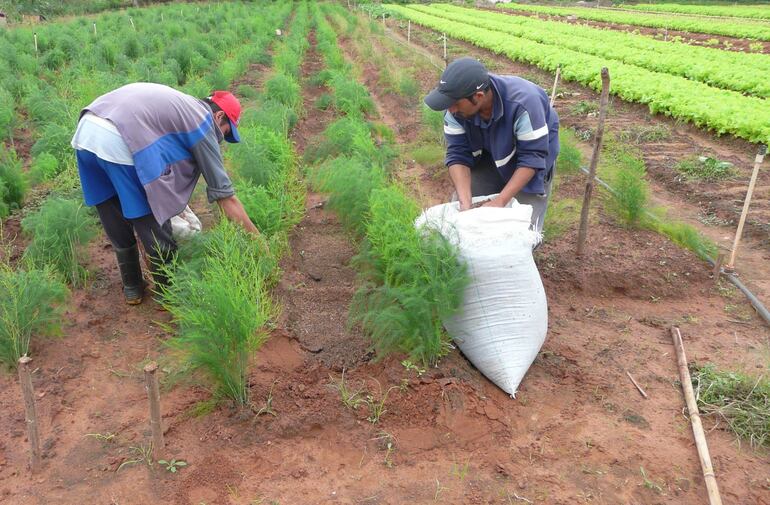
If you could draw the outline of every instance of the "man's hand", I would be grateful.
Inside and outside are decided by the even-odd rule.
[[[220,208],[228,219],[240,225],[247,231],[257,236],[261,235],[259,231],[249,218],[243,206],[237,197],[234,195],[217,201]]]
[[[464,165],[455,164],[448,167],[450,177],[455,187],[459,203],[460,211],[470,210],[471,206],[471,185],[470,168]]]
[[[480,205],[484,207],[489,207],[502,208],[506,206],[511,200],[506,201],[499,196],[484,202]]]

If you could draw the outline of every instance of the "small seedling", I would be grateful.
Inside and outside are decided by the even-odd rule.
[[[84,436],[91,437],[100,441],[104,443],[110,443],[115,441],[116,435],[113,433],[108,432],[103,434],[101,433],[89,433]]]
[[[451,475],[458,478],[462,483],[467,475],[470,469],[469,461],[466,460],[465,462],[461,464],[457,462],[453,462],[450,474]]]
[[[647,477],[647,475],[643,467],[640,467],[640,471],[643,478],[643,484],[645,488],[652,490],[657,493],[662,493],[663,491],[662,487]]]
[[[439,498],[441,492],[448,490],[450,488],[444,487],[442,486],[438,478],[434,481],[436,482],[436,487],[434,495],[434,502],[437,502]]]
[[[381,443],[384,447],[386,451],[383,462],[387,468],[393,468],[395,464],[392,458],[393,452],[394,454],[396,448],[395,443],[395,439],[392,434],[384,431],[378,432],[378,436],[372,439],[377,441]]]
[[[391,386],[379,400],[376,400],[373,395],[367,394],[365,401],[369,410],[369,415],[366,419],[373,424],[378,423],[382,415],[387,411],[385,408],[385,403],[390,392],[394,389],[398,389],[398,386]]]
[[[182,460],[175,460],[177,459],[166,460],[162,459],[157,461],[160,465],[164,465],[166,470],[171,473],[175,473],[182,467],[188,466],[186,461]]]
[[[278,415],[272,407],[273,395],[273,389],[277,381],[274,381],[269,390],[268,395],[266,399],[265,405],[259,409],[256,413],[257,417],[263,414],[268,414],[278,418]]]
[[[421,368],[416,365],[409,360],[405,360],[401,362],[402,366],[408,371],[412,371],[416,372],[417,376],[420,377],[426,373],[426,369]]]
[[[146,446],[142,445],[134,447],[130,447],[129,451],[132,455],[134,457],[121,463],[116,472],[119,472],[124,466],[128,466],[143,463],[147,464],[151,469],[154,463],[152,459],[153,451],[153,445],[151,443]]]
[[[345,407],[352,410],[357,409],[361,402],[365,400],[361,397],[362,391],[361,389],[355,391],[350,388],[348,383],[345,378],[345,370],[343,367],[342,375],[339,380],[335,379],[331,376],[329,386],[333,387],[339,394],[342,402]]]

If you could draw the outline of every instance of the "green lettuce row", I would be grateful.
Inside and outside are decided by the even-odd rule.
[[[715,87],[732,90],[765,98],[770,96],[770,58],[761,54],[730,52],[684,44],[663,42],[642,36],[563,23],[457,7],[447,4],[434,4],[430,6],[411,6],[416,10],[455,21],[467,23],[539,42],[634,65],[651,70],[689,78]]]
[[[689,32],[710,34],[770,41],[770,31],[765,23],[749,21],[725,21],[693,17],[687,18],[678,16],[674,17],[666,17],[652,14],[634,13],[594,8],[568,7],[552,7],[516,4],[503,4],[502,8],[512,10],[559,16],[574,16],[581,19],[621,24],[658,28]]]
[[[770,139],[770,107],[765,100],[754,97],[747,97],[732,91],[715,89],[705,84],[678,77],[651,71],[619,62],[609,65],[613,93],[625,100],[647,104],[652,113],[662,113],[691,122],[698,126],[710,129],[718,134],[729,133],[753,142],[767,143]],[[537,42],[426,14],[411,8],[389,5],[390,10],[426,27],[445,32],[451,36],[514,59],[535,65],[546,70],[553,71],[561,64],[563,78],[581,83],[599,91],[601,86],[600,69],[608,64],[605,59]]]
[[[625,4],[619,6],[624,9],[644,11],[649,12],[670,13],[730,17],[754,19],[770,19],[770,9],[766,6],[742,5],[685,5],[673,3],[671,4]]]

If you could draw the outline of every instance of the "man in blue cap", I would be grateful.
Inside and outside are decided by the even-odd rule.
[[[141,303],[145,288],[139,258],[136,236],[141,240],[151,261],[156,289],[167,281],[160,266],[169,260],[176,249],[169,220],[184,210],[201,175],[206,180],[208,202],[217,202],[225,216],[255,234],[259,233],[236,196],[230,179],[224,168],[220,147],[222,140],[235,143],[240,140],[237,129],[241,111],[240,103],[230,92],[218,91],[204,99],[198,99],[166,86],[149,83],[133,83],[99,97],[81,111],[80,120],[71,144],[76,151],[80,179],[86,205],[95,206],[105,231],[116,253],[126,302],[133,305]]]
[[[461,210],[471,209],[471,197],[498,194],[483,206],[504,207],[515,197],[518,202],[533,206],[532,225],[538,232],[542,230],[554,173],[555,162],[559,151],[559,120],[544,89],[520,77],[491,74],[476,58],[464,57],[452,61],[442,74],[437,87],[425,97],[425,104],[435,111],[445,111],[444,130],[447,146],[445,162],[456,191]]]

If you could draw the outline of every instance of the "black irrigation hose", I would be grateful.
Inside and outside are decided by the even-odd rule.
[[[732,283],[746,296],[756,311],[765,321],[770,326],[770,312],[762,303],[737,277],[734,273],[729,273],[722,270],[719,272],[726,277]],[[615,190],[605,182],[597,177],[595,177],[596,182],[613,194],[616,194]],[[709,257],[703,256],[706,262],[713,267],[715,266],[715,261]],[[650,212],[645,211],[648,216],[654,219],[659,219]],[[589,173],[588,169],[584,167],[580,167],[581,171],[588,175]]]

